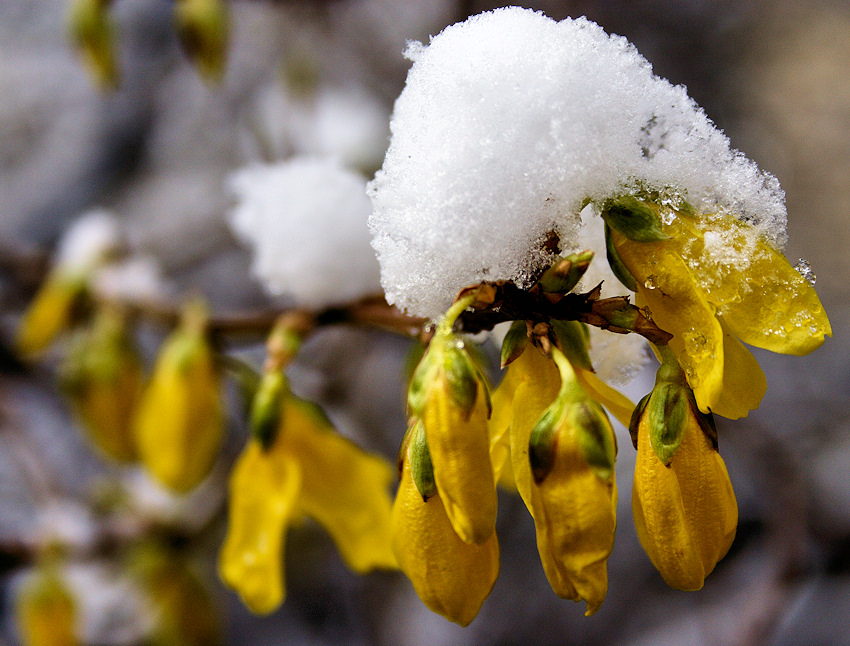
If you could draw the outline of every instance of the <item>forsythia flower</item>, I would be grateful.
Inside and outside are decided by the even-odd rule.
[[[488,394],[484,385],[461,342],[451,330],[454,321],[471,301],[466,299],[455,304],[441,321],[427,351],[415,372],[410,386],[409,403],[413,414],[421,419],[433,463],[434,479],[447,515],[457,535],[465,542],[484,544],[495,531],[497,500],[493,470],[490,460],[488,425]]]
[[[21,591],[16,603],[16,617],[23,646],[74,646],[79,643],[76,634],[76,604],[64,582],[51,566],[40,566],[33,577]]]
[[[784,257],[747,224],[725,214],[696,214],[685,208],[677,210],[626,196],[603,206],[603,216],[610,227],[614,264],[621,264],[634,280],[638,304],[648,309],[656,325],[674,335],[670,344],[684,370],[700,410],[736,420],[758,406],[766,389],[766,380],[755,359],[738,340],[782,354],[807,354],[822,344],[825,336],[832,335],[831,326],[812,286]]]
[[[72,345],[62,367],[61,382],[75,413],[82,423],[94,445],[110,458],[120,462],[128,462],[136,459],[136,449],[132,426],[133,416],[140,397],[142,385],[141,363],[128,335],[122,314],[106,308],[99,313],[91,329],[80,335]]]
[[[140,458],[148,470],[159,482],[173,490],[182,493],[193,489],[209,474],[219,450],[224,426],[221,393],[221,377],[212,348],[205,336],[205,315],[197,306],[187,309],[182,325],[166,341],[160,352],[152,377],[144,393],[135,421],[135,435]]]
[[[511,432],[513,465],[518,488],[535,521],[538,549],[548,579],[557,595],[577,601],[583,598],[587,603],[586,615],[591,615],[599,609],[607,593],[607,559],[613,547],[617,496],[613,470],[616,451],[616,442],[610,423],[598,403],[590,399],[581,386],[569,361],[558,349],[551,351],[561,377],[561,386],[554,400],[531,427],[529,418],[522,419],[525,402],[520,398],[533,388],[532,382],[526,382],[518,389]],[[541,355],[536,349],[528,348],[524,354]]]
[[[303,515],[311,516],[329,532],[349,567],[361,574],[379,568],[393,568],[397,565],[390,546],[389,533],[391,503],[388,491],[393,471],[384,460],[366,453],[334,431],[330,423],[316,406],[297,398],[284,389],[279,400],[279,427],[266,448],[259,439],[251,439],[237,463],[232,475],[228,533],[220,556],[220,572],[224,581],[238,591],[246,605],[255,613],[270,613],[283,602],[285,595],[282,559],[287,526]]]
[[[456,532],[448,516],[439,492],[433,481],[435,474],[431,466],[427,445],[421,422],[415,422],[402,449],[400,460],[401,481],[392,510],[392,545],[400,566],[411,581],[419,597],[433,611],[462,626],[466,626],[474,619],[491,590],[499,573],[499,548],[495,531],[481,544],[463,541]],[[423,494],[420,487],[428,489]]]
[[[701,590],[705,578],[729,549],[735,537],[738,514],[736,501],[725,465],[716,448],[711,414],[703,414],[696,407],[694,399],[674,358],[660,367],[655,389],[636,409],[631,431],[636,434],[637,457],[632,500],[634,520],[639,540],[653,563],[669,586],[683,590]]]

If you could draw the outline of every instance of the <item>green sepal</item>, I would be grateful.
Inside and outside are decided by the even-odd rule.
[[[538,282],[544,293],[566,293],[572,290],[584,274],[592,261],[594,253],[588,250],[568,255],[560,258],[545,271]]]
[[[637,404],[634,410],[633,410],[628,430],[635,450],[638,448],[638,443],[639,425],[652,394],[652,391],[645,395]]]
[[[415,416],[421,416],[421,415],[437,374],[439,367],[434,359],[433,347],[426,350],[413,373],[408,390],[408,406]]]
[[[289,391],[286,378],[281,371],[263,374],[255,394],[252,400],[249,418],[249,429],[252,436],[261,444],[264,449],[268,449],[275,440],[281,426],[283,411],[282,401]]]
[[[684,436],[689,404],[688,402],[687,389],[674,382],[661,382],[656,385],[651,395],[646,412],[649,417],[649,429],[650,443],[657,456],[665,466],[669,465]]]
[[[589,333],[585,325],[579,321],[557,320],[551,320],[550,323],[557,337],[561,350],[574,367],[593,372],[592,363],[589,354],[589,345],[588,341]]]
[[[579,447],[584,458],[597,477],[604,482],[609,482],[613,476],[617,450],[615,438],[606,414],[600,406],[591,400],[581,403],[575,404],[570,412],[570,422],[576,430]]]
[[[410,463],[412,479],[421,496],[426,500],[437,493],[437,488],[433,471],[433,466],[422,422],[418,419],[411,425],[408,452]]]
[[[630,195],[625,195],[606,201],[603,205],[601,214],[606,223],[629,239],[638,242],[655,242],[670,238],[662,231],[661,220],[656,210],[648,204]]]
[[[503,369],[519,357],[526,348],[528,341],[528,334],[526,321],[518,320],[513,322],[503,341],[501,349],[501,368]]]
[[[534,426],[530,436],[528,450],[529,459],[532,475],[535,483],[539,484],[544,481],[554,465],[558,437],[557,432],[564,415],[565,403],[557,399],[543,413]]]
[[[604,229],[605,231],[606,254],[609,265],[615,277],[628,289],[633,292],[637,292],[637,282],[620,258],[612,239],[611,228],[606,221]]]
[[[452,341],[448,341],[443,356],[443,366],[448,392],[451,399],[461,410],[466,418],[470,415],[475,405],[478,391],[478,380],[475,367],[464,349],[457,347]]]

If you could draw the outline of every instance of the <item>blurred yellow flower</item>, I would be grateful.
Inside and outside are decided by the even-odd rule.
[[[355,572],[364,573],[377,568],[396,568],[397,564],[390,545],[389,533],[391,501],[388,489],[393,478],[392,468],[381,458],[368,454],[335,432],[318,407],[287,392],[282,396],[279,428],[266,449],[258,439],[250,439],[231,476],[229,526],[220,557],[220,570],[223,580],[237,591],[251,611],[262,615],[271,612],[283,602],[285,595],[283,560],[285,536],[289,525],[304,515],[312,517],[328,531],[346,562]]]
[[[79,643],[76,634],[77,613],[75,601],[62,578],[52,565],[39,566],[21,590],[16,602],[16,618],[23,646],[74,646]]]
[[[220,371],[205,332],[205,316],[195,308],[190,308],[183,323],[165,342],[161,349],[151,378],[144,392],[135,420],[135,435],[140,459],[153,477],[168,488],[183,494],[196,487],[209,473],[217,456],[223,435],[224,426]]]

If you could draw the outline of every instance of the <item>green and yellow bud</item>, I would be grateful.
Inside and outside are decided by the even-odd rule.
[[[433,463],[434,479],[447,515],[459,537],[465,542],[481,544],[487,541],[495,530],[497,499],[493,470],[490,460],[490,444],[488,428],[489,402],[485,386],[461,341],[450,331],[453,320],[464,308],[453,306],[439,326],[411,382],[408,400],[413,415],[421,419]]]
[[[109,14],[109,6],[112,0],[72,0],[68,17],[68,29],[72,43],[78,50],[86,67],[100,89],[113,89],[119,84],[119,75],[115,50],[115,40],[114,29]]]
[[[538,282],[544,294],[564,294],[570,291],[575,287],[590,265],[594,255],[593,251],[583,251],[559,258],[544,272]]]
[[[499,548],[495,531],[481,544],[471,543],[461,540],[448,517],[439,492],[425,499],[414,482],[411,468],[414,446],[423,447],[423,442],[411,438],[402,460],[401,481],[392,510],[392,546],[401,568],[411,581],[421,600],[433,611],[462,626],[468,625],[475,617],[492,589],[499,572]]]
[[[607,201],[602,205],[601,214],[607,225],[631,240],[637,242],[655,242],[667,240],[670,236],[663,231],[662,222],[658,209],[654,204],[642,201],[630,195],[624,195]]]
[[[612,427],[602,408],[583,391],[568,360],[555,348],[552,353],[562,378],[562,386],[553,404],[546,409],[532,429],[528,442],[528,462],[525,501],[534,517],[539,551],[546,575],[554,591],[563,598],[586,601],[588,617],[599,609],[607,593],[607,560],[612,550],[616,525],[616,506],[617,494],[614,472],[616,442]]]
[[[225,69],[230,29],[228,12],[225,0],[176,0],[174,11],[176,29],[181,45],[203,79],[210,82],[217,82],[221,80]]]
[[[278,430],[281,425],[283,399],[289,392],[287,381],[283,371],[264,372],[251,402],[248,423],[250,432],[253,438],[259,441],[267,449],[274,441]]]
[[[55,569],[54,565],[38,566],[31,579],[24,584],[16,600],[15,611],[22,646],[74,646],[80,643],[76,634],[77,614],[75,601],[67,586]]]
[[[153,477],[167,487],[177,492],[184,493],[196,487],[209,473],[218,454],[223,434],[223,416],[221,390],[221,377],[214,352],[205,334],[205,316],[196,308],[189,308],[182,324],[165,342],[158,357],[152,377],[145,390],[135,421],[135,434],[140,458]]]
[[[237,592],[248,608],[256,614],[268,614],[275,610],[285,599],[285,590],[283,562],[285,539],[288,526],[296,515],[302,483],[302,469],[297,460],[276,446],[267,452],[257,440],[251,439],[234,467],[231,477],[227,534],[220,554],[219,571],[223,581]]]
[[[134,416],[142,391],[142,374],[141,363],[127,330],[125,318],[121,313],[111,309],[103,309],[98,315],[91,329],[81,332],[73,342],[61,368],[60,381],[74,413],[81,422],[92,444],[108,457],[119,462],[130,462],[136,459],[137,454],[132,425]]]
[[[677,377],[672,363],[665,361],[652,394],[636,410],[632,426],[637,436],[637,456],[632,501],[634,520],[640,543],[669,586],[683,590],[699,590],[717,563],[726,553],[734,540],[738,516],[737,504],[725,465],[716,448],[716,439],[710,414],[701,413],[681,371]]]

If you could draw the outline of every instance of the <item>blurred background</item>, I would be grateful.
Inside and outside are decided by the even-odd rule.
[[[155,258],[171,294],[204,293],[214,311],[238,312],[277,305],[250,275],[250,255],[228,229],[226,176],[247,163],[334,152],[369,177],[381,165],[393,100],[400,93],[409,64],[401,55],[407,40],[425,41],[447,25],[499,5],[471,0],[234,0],[229,3],[232,29],[225,74],[220,85],[205,85],[179,48],[169,0],[114,0],[112,11],[119,35],[120,87],[106,94],[95,87],[68,42],[65,0],[3,0],[0,4],[0,606],[0,643],[18,644],[14,601],[47,534],[65,546],[68,582],[83,611],[82,641],[91,644],[151,644],[151,605],[112,543],[143,526],[162,535],[169,562],[190,568],[225,644],[448,644],[850,645],[850,371],[848,331],[850,221],[846,196],[850,167],[850,2],[602,0],[524,3],[556,19],[585,15],[609,32],[625,35],[665,78],[686,88],[739,150],[778,177],[788,197],[788,259],[809,261],[835,335],[807,358],[756,353],[768,377],[768,393],[759,410],[732,424],[718,419],[720,443],[740,505],[740,523],[734,547],[698,594],[668,590],[636,542],[629,500],[634,453],[626,432],[620,434],[618,537],[609,564],[609,596],[598,614],[585,619],[582,606],[556,598],[547,584],[536,550],[533,523],[518,496],[501,495],[498,530],[502,553],[500,578],[474,623],[462,630],[426,609],[402,574],[380,573],[360,578],[346,569],[325,533],[309,523],[290,531],[286,560],[288,599],[269,617],[253,617],[219,581],[214,567],[225,524],[223,505],[228,468],[246,438],[237,405],[232,407],[225,453],[210,480],[187,498],[170,498],[133,469],[108,466],[81,438],[55,383],[61,347],[39,362],[23,364],[10,349],[19,317],[34,293],[60,236],[80,214],[100,206],[120,217],[131,253]],[[290,373],[294,391],[322,403],[342,432],[392,461],[405,428],[402,371],[409,342],[375,331],[331,328],[312,338]],[[149,360],[165,330],[153,324],[136,331]],[[653,375],[642,374],[626,390],[636,400],[650,389]],[[263,347],[246,340],[231,349],[259,362]],[[104,508],[115,509],[117,497],[129,511],[104,529]]]

